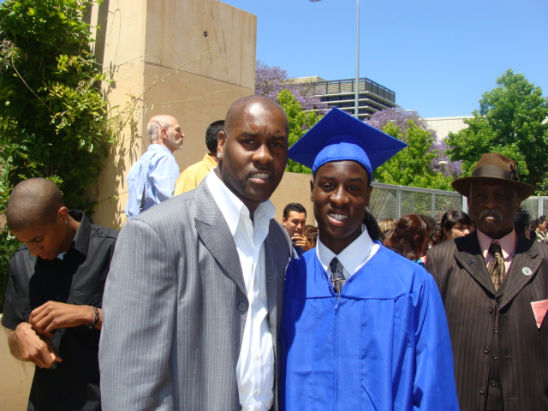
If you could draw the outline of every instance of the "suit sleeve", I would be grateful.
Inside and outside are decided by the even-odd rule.
[[[428,274],[421,291],[418,295],[417,307],[416,350],[416,368],[413,395],[413,408],[419,410],[459,410],[454,372],[452,351],[450,337],[443,304],[436,285],[432,277]]]
[[[174,404],[173,373],[170,359],[172,350],[175,316],[177,280],[175,276],[174,262],[170,261],[160,235],[146,223],[138,219],[134,219],[127,224],[119,235],[106,284],[103,301],[103,323],[99,351],[102,406],[102,410],[172,410]]]

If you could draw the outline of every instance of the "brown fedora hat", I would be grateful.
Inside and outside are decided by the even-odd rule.
[[[524,200],[532,194],[534,190],[533,186],[519,181],[518,169],[515,161],[499,153],[483,154],[474,168],[471,176],[458,179],[453,181],[452,185],[455,190],[464,196],[469,197],[470,186],[471,182],[484,181],[506,182],[512,184],[516,189],[520,201]]]

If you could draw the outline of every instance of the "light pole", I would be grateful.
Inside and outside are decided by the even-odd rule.
[[[355,85],[354,84],[355,91],[355,107],[354,114],[357,119],[359,119],[359,53],[359,45],[360,19],[359,4],[359,0],[356,0],[356,62]]]
[[[354,90],[355,92],[355,101],[354,116],[359,119],[359,48],[360,16],[359,8],[360,3],[359,0],[356,0],[356,66]],[[321,0],[308,0],[311,2],[316,2]]]

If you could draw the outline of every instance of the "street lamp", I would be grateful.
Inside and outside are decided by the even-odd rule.
[[[359,4],[359,0],[356,0],[356,70],[355,77],[356,75],[355,82],[355,107],[354,114],[357,119],[359,119],[359,31],[360,21]]]
[[[354,90],[355,92],[355,99],[354,116],[359,119],[359,43],[360,21],[360,16],[359,8],[360,3],[359,0],[356,0],[356,66]],[[316,2],[321,0],[308,0],[311,2]]]

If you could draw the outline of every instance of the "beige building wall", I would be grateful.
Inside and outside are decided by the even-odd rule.
[[[118,139],[103,167],[99,182],[91,194],[98,200],[93,220],[102,225],[119,228],[125,223],[125,208],[127,200],[126,176],[131,166],[147,150],[146,123],[151,116],[162,113],[174,115],[178,120],[185,135],[184,146],[175,155],[181,170],[202,158],[206,150],[204,139],[207,126],[213,121],[223,119],[230,104],[237,99],[254,93],[255,67],[256,17],[219,1],[212,0],[105,0],[99,5],[94,5],[91,14],[91,22],[100,26],[101,30],[95,30],[96,41],[95,52],[102,64],[107,78],[104,85]]]
[[[469,126],[463,122],[464,120],[473,118],[470,116],[461,116],[459,117],[443,117],[425,118],[428,128],[434,130],[439,141],[441,141],[448,137],[450,132],[456,133],[465,128]]]
[[[9,330],[0,325],[1,330],[0,336],[0,410],[26,410],[27,406],[30,387],[34,373],[34,365],[29,363],[20,361],[11,356],[7,340]]]
[[[283,214],[283,209],[286,204],[293,202],[301,203],[305,208],[307,212],[307,224],[316,225],[313,210],[313,205],[310,199],[310,182],[313,176],[309,175],[287,172],[286,171],[279,186],[272,196],[271,199],[276,208],[276,214],[275,219],[281,223]]]

